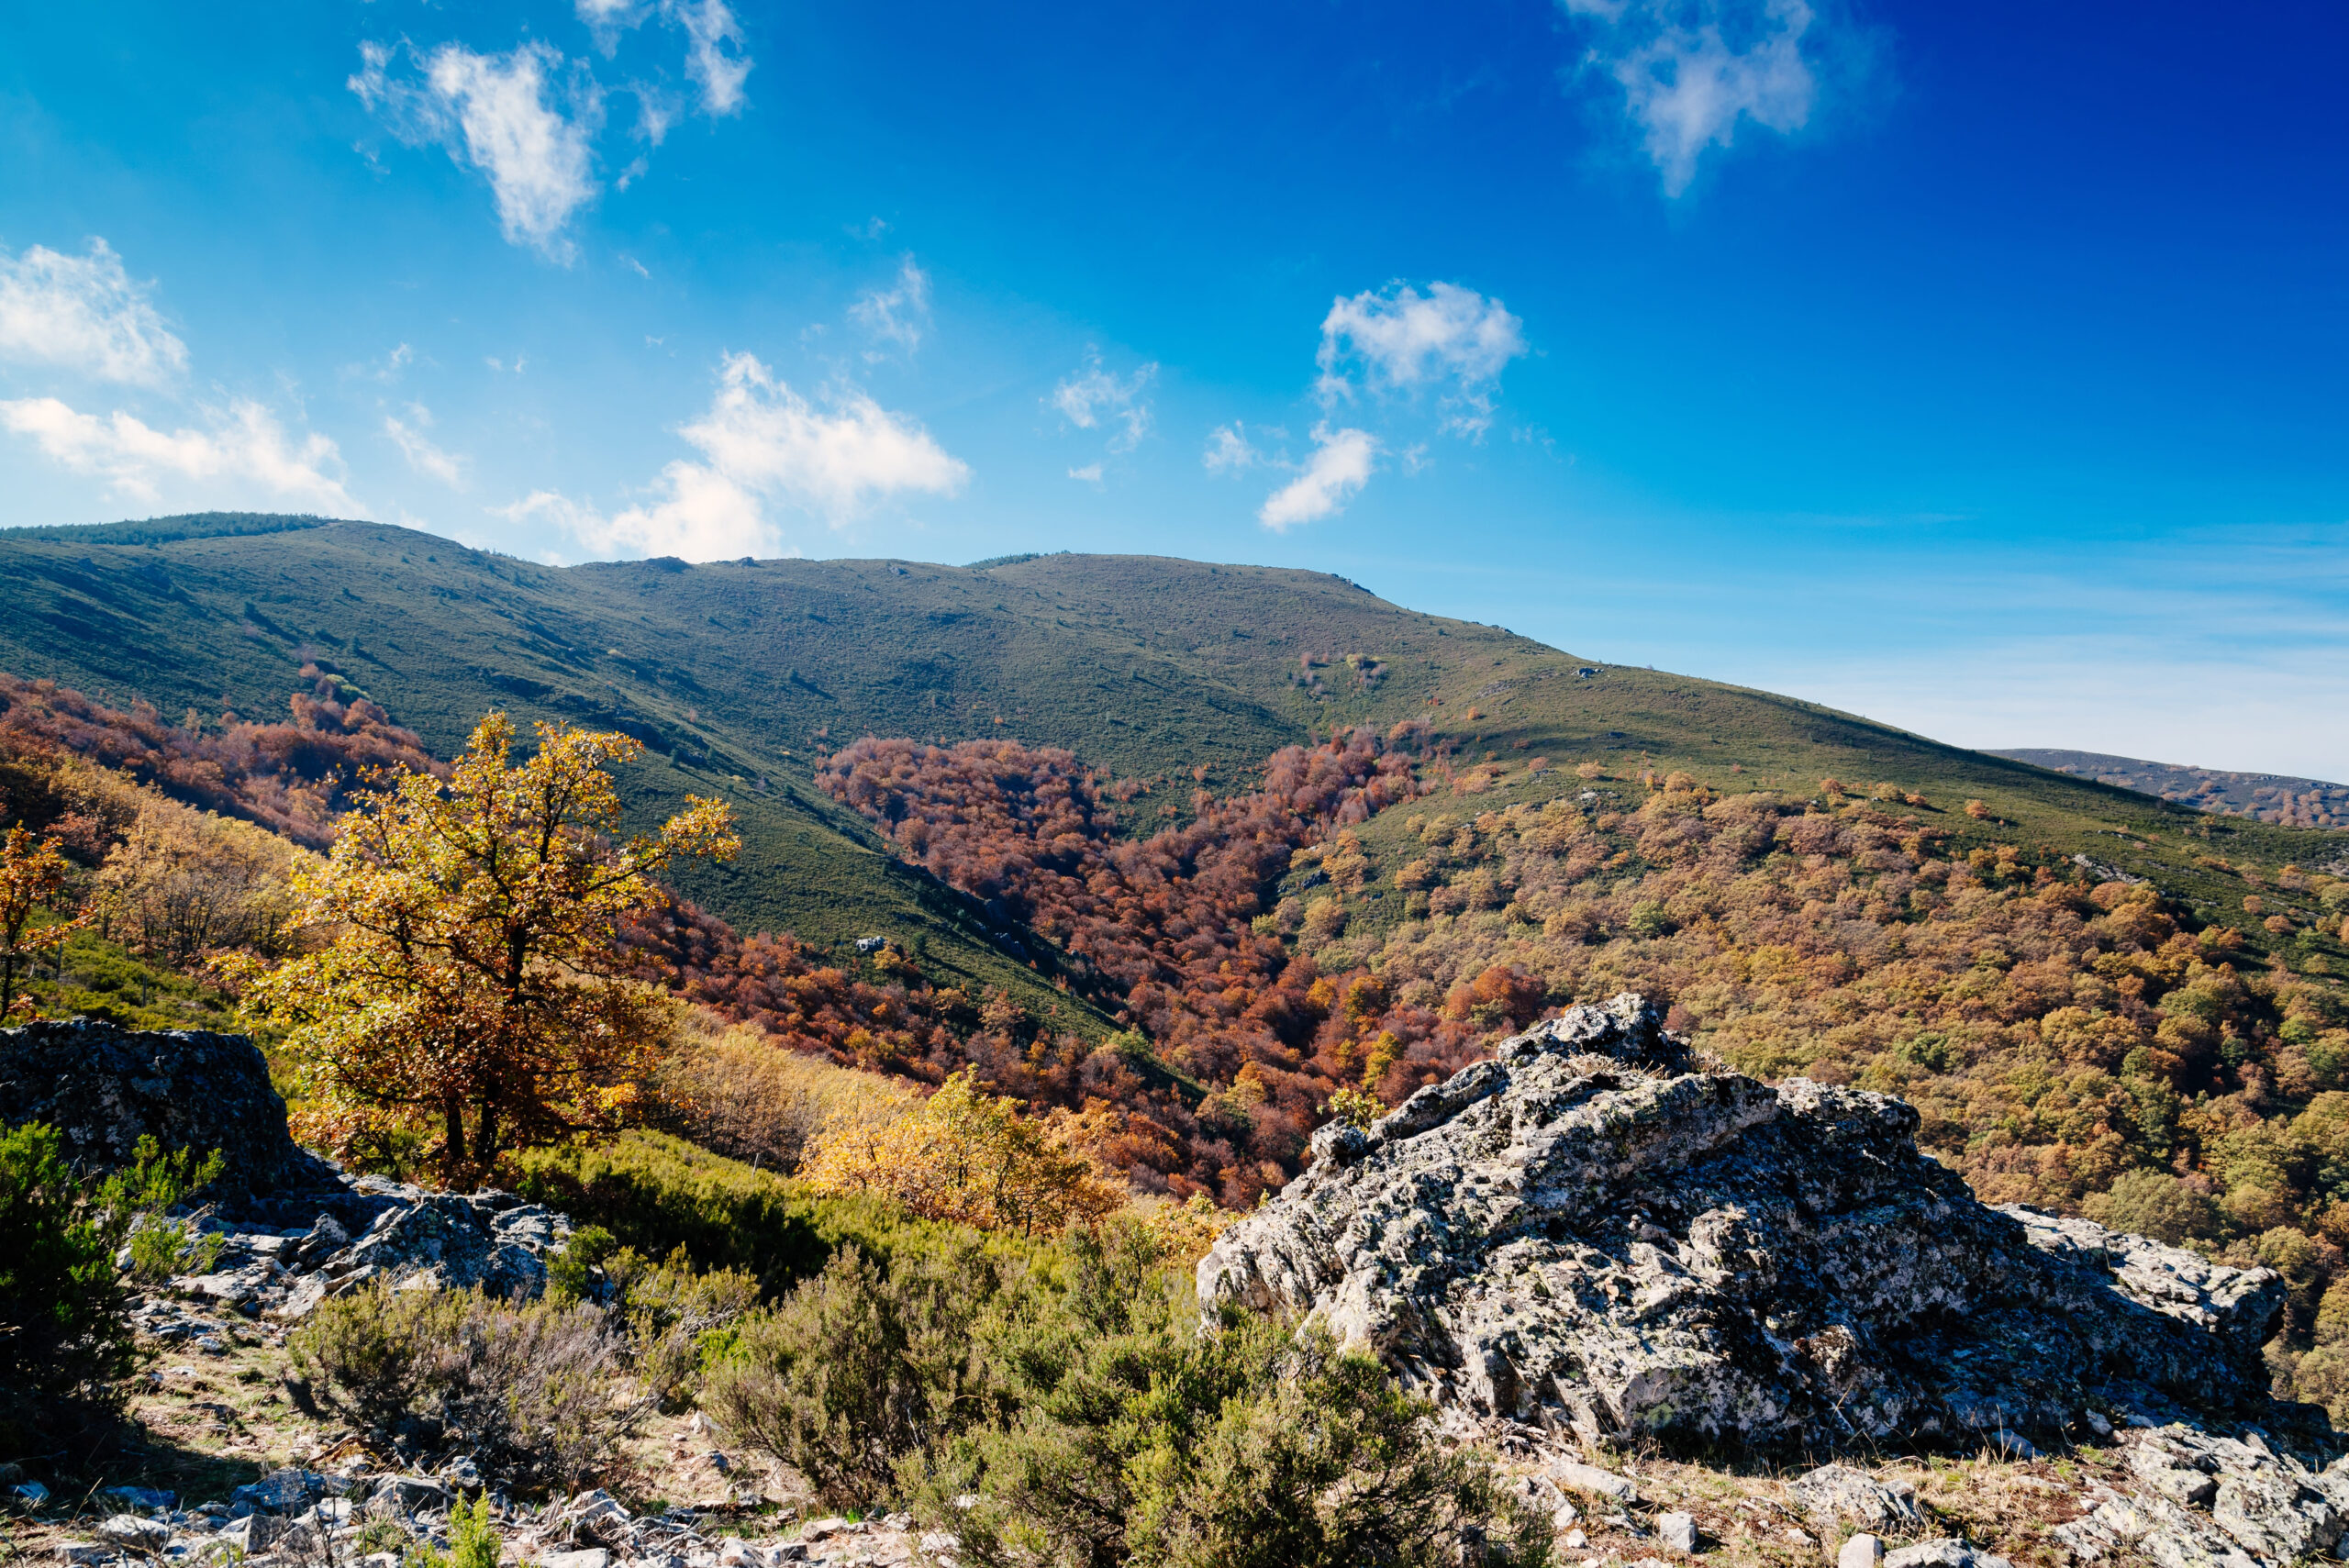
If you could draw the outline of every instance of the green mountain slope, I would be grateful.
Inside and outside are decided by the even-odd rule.
[[[1598,759],[1619,776],[1681,768],[1717,786],[1814,791],[1829,776],[1857,791],[1885,781],[1925,796],[1933,819],[1970,840],[2044,843],[2143,875],[2219,911],[2230,884],[2203,857],[2317,864],[2349,854],[2349,838],[2198,813],[2121,789],[1931,740],[1793,699],[1680,675],[1598,665],[1495,628],[1419,615],[1329,574],[1152,558],[1053,555],[969,568],[882,561],[535,565],[385,525],[214,514],[129,525],[0,532],[0,667],[166,712],[274,714],[310,660],[363,691],[446,755],[486,707],[631,730],[655,752],[629,780],[633,807],[649,817],[691,792],[725,795],[742,816],[748,849],[735,866],[692,876],[686,891],[734,921],[829,940],[875,929],[925,947],[933,964],[1041,995],[1041,982],[991,940],[982,917],[886,858],[866,828],[810,785],[813,764],[864,733],[946,740],[996,735],[1069,748],[1089,763],[1152,786],[1135,804],[1138,828],[1184,813],[1193,788],[1243,789],[1266,752],[1334,725],[1426,717],[1473,763],[1492,758],[1495,798],[1531,798],[1580,786],[1565,764]]]

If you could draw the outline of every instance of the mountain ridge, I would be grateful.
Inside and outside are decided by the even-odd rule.
[[[1574,788],[1568,763],[1597,760],[1621,776],[1684,770],[1721,789],[1914,793],[1963,845],[2035,840],[2143,876],[2220,915],[2229,889],[2201,861],[2223,854],[2277,863],[2332,853],[2330,835],[2200,812],[1751,687],[1593,661],[1496,628],[1416,612],[1332,574],[1148,556],[1036,555],[969,568],[896,560],[531,563],[387,524],[255,514],[206,514],[121,524],[0,531],[0,577],[13,609],[0,619],[0,668],[173,713],[281,708],[305,663],[381,705],[440,756],[452,753],[485,708],[627,730],[651,748],[627,785],[637,821],[674,807],[688,791],[727,797],[745,821],[746,852],[732,867],[694,873],[683,891],[735,923],[837,941],[877,922],[993,954],[988,935],[941,912],[937,885],[899,865],[871,829],[813,786],[818,764],[864,734],[944,742],[999,737],[1068,750],[1119,786],[1121,817],[1135,834],[1188,819],[1195,790],[1222,797],[1248,788],[1273,751],[1355,726],[1425,721],[1456,765],[1521,799]]]
[[[2208,812],[2243,817],[2281,825],[2331,828],[2349,828],[2349,784],[2292,775],[2214,769],[2066,749],[2003,749],[1990,753],[2132,790]]]

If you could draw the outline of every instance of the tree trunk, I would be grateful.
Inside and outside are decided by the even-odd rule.
[[[444,1181],[453,1188],[466,1160],[466,1149],[462,1098],[453,1092],[444,1096],[444,1140],[443,1170]]]
[[[495,1161],[498,1149],[498,1132],[495,1102],[490,1092],[485,1089],[478,1105],[473,1151],[476,1161],[485,1168]]]

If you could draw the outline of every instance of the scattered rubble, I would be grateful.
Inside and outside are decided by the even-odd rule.
[[[57,1561],[87,1568],[155,1568],[160,1565],[219,1568],[400,1568],[404,1547],[450,1548],[450,1508],[482,1487],[452,1466],[432,1475],[379,1472],[357,1462],[335,1472],[284,1468],[234,1492],[229,1501],[181,1510],[169,1502],[106,1517],[90,1531],[95,1540],[62,1541],[54,1549]],[[602,1489],[534,1507],[492,1493],[488,1500],[504,1562],[555,1568],[878,1568],[889,1564],[953,1564],[956,1543],[948,1535],[917,1535],[911,1517],[898,1513],[862,1521],[834,1516],[800,1522],[789,1507],[766,1518],[785,1532],[761,1542],[715,1531],[706,1511],[689,1507],[636,1515]]]
[[[298,1323],[326,1299],[377,1279],[400,1289],[435,1284],[461,1289],[480,1286],[498,1296],[534,1297],[544,1290],[547,1254],[569,1240],[569,1218],[509,1193],[445,1194],[366,1176],[339,1186],[302,1195],[319,1211],[308,1226],[268,1229],[207,1214],[197,1224],[223,1240],[210,1273],[174,1279],[173,1290],[244,1317]],[[133,1313],[141,1332],[203,1351],[210,1320],[165,1295],[147,1297]],[[272,1206],[281,1210],[301,1199],[285,1196]],[[361,1218],[356,1228],[339,1216]]]
[[[1856,1525],[1864,1533],[1902,1535],[1921,1529],[1927,1521],[1916,1500],[1914,1486],[1906,1482],[1882,1482],[1864,1472],[1841,1464],[1828,1464],[1806,1473],[1789,1485],[1789,1492],[1814,1522],[1826,1530],[1844,1523]]]

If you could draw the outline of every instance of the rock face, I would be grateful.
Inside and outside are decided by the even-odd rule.
[[[175,1282],[184,1291],[242,1312],[300,1318],[326,1298],[377,1278],[395,1284],[434,1283],[535,1297],[544,1286],[547,1253],[569,1239],[568,1218],[507,1193],[444,1194],[371,1177],[353,1180],[294,1142],[261,1051],[245,1037],[196,1032],[130,1032],[103,1022],[41,1022],[0,1032],[0,1115],[9,1126],[38,1120],[58,1127],[69,1157],[85,1170],[105,1171],[130,1162],[139,1138],[152,1135],[165,1150],[221,1151],[224,1175],[203,1192],[200,1228],[224,1239],[213,1273]],[[160,1338],[202,1340],[201,1321],[167,1302],[150,1302],[139,1319],[142,1329]]]
[[[2266,1396],[2259,1349],[2278,1325],[2285,1286],[2272,1271],[2227,1269],[2175,1248],[2017,1207],[1991,1208],[1914,1146],[1917,1114],[1896,1098],[1796,1079],[1774,1087],[1695,1062],[1641,998],[1627,995],[1545,1022],[1364,1129],[1336,1123],[1316,1133],[1312,1167],[1268,1206],[1228,1230],[1198,1268],[1200,1296],[1315,1314],[1344,1340],[1373,1349],[1424,1393],[1474,1413],[1573,1429],[1584,1438],[1646,1433],[1675,1446],[1827,1450],[1888,1440],[1971,1440],[1969,1433],[2063,1433],[2093,1411],[2220,1411]]]
[[[131,1162],[139,1136],[152,1134],[166,1150],[221,1151],[227,1168],[215,1191],[225,1197],[253,1197],[319,1185],[333,1179],[330,1168],[296,1146],[287,1134],[284,1103],[271,1084],[262,1053],[246,1037],[195,1031],[129,1031],[109,1023],[42,1021],[0,1031],[0,1117],[10,1126],[39,1120],[59,1129],[68,1158],[85,1170],[110,1170]]]

